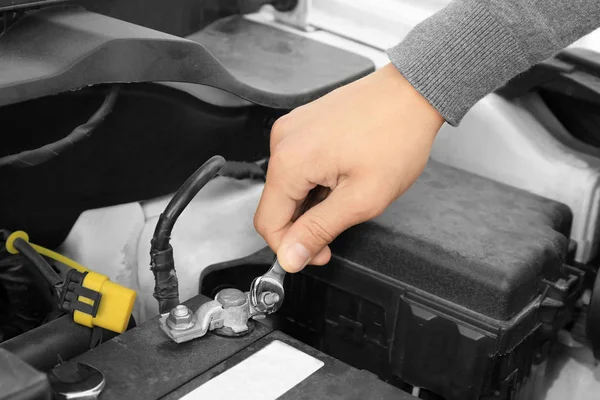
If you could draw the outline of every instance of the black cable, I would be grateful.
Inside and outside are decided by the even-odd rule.
[[[40,274],[51,287],[54,288],[63,281],[54,270],[42,256],[26,241],[20,238],[16,238],[13,243],[14,248],[34,265]]]
[[[91,116],[87,122],[77,127],[67,136],[57,141],[32,150],[28,150],[15,154],[5,156],[0,158],[0,168],[7,166],[18,167],[32,167],[44,163],[60,154],[77,143],[89,137],[91,134],[111,112],[118,96],[119,90],[119,85],[114,85],[111,90],[98,110]]]
[[[165,250],[168,248],[171,232],[178,217],[189,203],[204,186],[215,176],[216,176],[225,164],[225,159],[220,156],[214,156],[207,161],[199,168],[183,183],[160,216],[154,233],[153,242],[153,247],[157,250]]]
[[[222,169],[226,162],[222,156],[214,156],[194,172],[183,184],[176,193],[160,216],[151,242],[151,268],[155,277],[155,285],[154,296],[159,303],[159,311],[164,314],[179,304],[178,283],[174,265],[173,252],[170,242],[171,232],[178,217],[199,191]]]
[[[34,285],[37,286],[45,304],[49,306],[52,311],[57,308],[58,295],[56,285],[62,281],[52,268],[40,254],[26,241],[18,237],[14,242],[13,245],[25,259],[31,263],[32,268],[28,268],[26,272],[31,276]],[[4,276],[3,280],[10,280],[10,278]]]

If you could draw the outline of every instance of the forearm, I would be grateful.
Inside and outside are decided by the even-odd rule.
[[[404,76],[450,124],[457,125],[468,110],[479,100],[502,85],[511,78],[552,55],[600,25],[600,0],[455,0],[445,8],[415,27],[403,41],[387,52],[391,61]]]

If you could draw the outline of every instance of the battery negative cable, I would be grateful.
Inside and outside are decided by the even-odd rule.
[[[0,168],[8,166],[17,167],[32,167],[44,163],[60,154],[77,143],[89,137],[92,133],[112,111],[118,95],[120,87],[119,85],[114,85],[100,107],[89,119],[86,123],[78,126],[67,136],[55,142],[43,146],[36,149],[28,150],[15,154],[5,156],[0,158]]]
[[[176,193],[160,216],[151,241],[151,268],[155,277],[155,285],[154,296],[159,303],[159,309],[160,313],[168,312],[179,304],[178,281],[176,275],[172,248],[170,244],[171,232],[179,216],[194,197],[209,181],[219,173],[226,163],[224,158],[220,156],[214,156],[194,172],[183,184]]]

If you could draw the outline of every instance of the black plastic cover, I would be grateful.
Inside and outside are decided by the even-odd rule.
[[[20,358],[6,350],[0,348],[0,400],[50,400],[52,396],[49,383],[45,374],[35,369],[20,359]]]
[[[234,94],[252,103],[279,109],[292,109],[320,97],[335,88],[365,75],[374,69],[373,63],[364,57],[321,43],[236,17],[230,17],[209,27],[206,35],[201,34],[197,39],[206,41],[222,60],[217,57],[202,44],[73,7],[66,8],[57,6],[26,15],[3,34],[0,43],[0,106],[100,84],[143,82],[182,82],[211,86]],[[236,42],[241,42],[244,46],[231,46]]]
[[[556,280],[559,276],[567,253],[572,214],[567,206],[430,160],[424,172],[415,184],[379,217],[346,231],[332,245],[332,252],[339,257],[393,279],[494,319],[508,320],[523,309],[543,288],[543,279]]]
[[[268,2],[279,8],[295,5],[296,0],[205,0],[201,1],[193,0],[171,0],[167,2],[163,0],[120,0],[116,1],[96,0],[70,0],[71,3],[82,5],[87,10],[181,37],[194,33],[211,23],[221,18],[237,14],[246,14],[256,12]]]
[[[318,93],[322,94],[361,77],[374,70],[374,65],[370,60],[342,49],[246,19],[240,16],[232,16],[215,22],[197,33],[186,37],[203,45],[223,66],[233,77],[251,87],[276,96],[294,96],[307,100],[316,98]]]

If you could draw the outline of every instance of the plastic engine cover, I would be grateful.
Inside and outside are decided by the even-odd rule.
[[[541,276],[554,281],[559,277],[567,251],[571,214],[568,208],[562,204],[525,193],[432,161],[412,188],[379,217],[344,233],[331,246],[335,255],[431,294],[495,319],[508,320],[521,311],[541,291]]]
[[[419,180],[380,217],[347,230],[332,243],[332,260],[327,267],[309,267],[297,274],[287,275],[285,303],[276,316],[277,328],[355,367],[369,370],[388,380],[398,380],[442,396],[447,400],[515,399],[531,387],[527,378],[532,374],[543,376],[545,357],[559,327],[564,325],[581,287],[582,271],[564,264],[568,254],[571,211],[564,205],[430,160]],[[266,249],[249,257],[208,267],[201,276],[200,291],[209,296],[226,286],[247,287],[253,277],[263,272],[272,263],[273,253]]]

